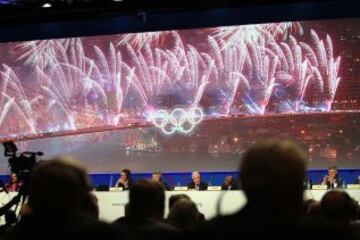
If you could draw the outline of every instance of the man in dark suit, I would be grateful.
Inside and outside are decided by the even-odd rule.
[[[323,185],[327,185],[328,189],[340,188],[343,187],[343,181],[338,175],[337,171],[337,167],[336,166],[332,166],[328,168],[328,173],[323,179],[322,183]]]
[[[236,181],[235,182],[233,176],[230,175],[225,177],[223,185],[221,187],[222,190],[238,190],[239,188],[239,186]]]
[[[131,187],[133,183],[133,181],[131,177],[131,171],[128,169],[123,169],[120,174],[120,178],[118,180],[115,185],[117,187],[123,188],[123,190],[130,190]]]
[[[162,176],[162,172],[160,171],[156,171],[152,173],[152,180],[157,182],[161,183],[166,191],[170,191],[170,188],[168,184],[163,180]]]
[[[193,190],[201,191],[206,190],[207,190],[208,186],[206,183],[202,182],[201,181],[201,176],[199,172],[196,171],[192,173],[192,182],[187,185],[188,189]]]

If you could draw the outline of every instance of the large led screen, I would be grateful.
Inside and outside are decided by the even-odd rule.
[[[354,19],[274,23],[141,33],[0,43],[0,139],[21,141],[22,149],[44,150],[48,156],[64,152],[73,153],[83,159],[93,171],[113,171],[128,166],[139,171],[151,171],[154,167],[170,171],[199,169],[212,170],[233,170],[237,168],[239,156],[248,146],[262,139],[272,137],[291,139],[302,145],[309,153],[311,166],[323,166],[337,161],[344,166],[360,166],[359,114],[360,106],[360,19]],[[75,137],[60,136],[94,132]],[[25,140],[58,137],[44,140]],[[106,132],[115,129],[120,132]]]

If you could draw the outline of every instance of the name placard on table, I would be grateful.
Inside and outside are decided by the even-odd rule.
[[[221,186],[208,186],[207,190],[210,191],[221,191],[221,189],[222,191]]]
[[[109,190],[111,192],[119,192],[123,191],[123,188],[121,187],[110,187]]]
[[[312,190],[326,190],[327,189],[327,185],[318,184],[316,185],[312,185]]]
[[[360,189],[360,184],[349,184],[345,187],[347,187],[347,189],[358,190]]]
[[[187,191],[188,189],[188,187],[186,186],[175,186],[174,189],[174,191]]]

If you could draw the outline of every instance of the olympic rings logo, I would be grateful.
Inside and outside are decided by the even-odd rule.
[[[204,114],[200,107],[194,107],[187,110],[181,108],[177,108],[171,111],[170,113],[164,109],[160,109],[154,112],[150,113],[149,120],[165,134],[170,135],[176,132],[186,134],[191,132],[195,127],[197,125],[203,120]]]

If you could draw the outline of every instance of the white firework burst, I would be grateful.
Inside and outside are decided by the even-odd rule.
[[[117,45],[118,46],[125,46],[128,44],[132,46],[132,47],[136,49],[141,49],[145,44],[150,43],[148,44],[154,43],[157,45],[161,45],[164,41],[167,35],[168,35],[173,31],[159,31],[157,32],[153,32],[135,33],[121,34],[118,40]]]
[[[301,36],[303,35],[303,29],[300,23],[301,22],[280,22],[282,23],[263,24],[264,28],[264,30],[268,32],[273,36],[275,37],[282,36],[282,40],[284,40],[290,36],[292,34],[297,34]]]
[[[303,31],[300,22],[283,22],[281,23],[257,24],[235,26],[225,27],[221,27],[213,28],[211,35],[218,41],[223,41],[226,43],[222,48],[230,47],[238,44],[249,43],[253,43],[258,41],[264,38],[270,38],[272,39],[281,36],[286,39],[292,32],[296,32],[302,35]]]
[[[55,62],[60,49],[64,48],[67,49],[70,45],[75,44],[76,38],[67,38],[65,39],[41,40],[28,41],[20,43],[16,45],[15,50],[19,55],[17,60],[23,61],[27,65],[32,65],[30,66],[39,65],[45,67]]]
[[[327,35],[325,40],[320,39],[317,33],[313,30],[311,30],[311,36],[313,43],[313,49],[307,43],[301,43],[301,44],[305,51],[311,65],[312,75],[313,73],[312,79],[318,86],[320,94],[322,94],[321,99],[325,103],[327,112],[331,109],[331,105],[333,101],[339,84],[341,79],[339,76],[339,70],[340,66],[341,58],[340,56],[336,57],[334,55],[333,43],[329,35]]]
[[[222,40],[226,43],[225,44],[222,48],[230,47],[239,44],[250,42],[255,42],[259,40],[263,35],[263,25],[261,24],[254,24],[252,25],[233,26],[229,27],[221,27],[213,28],[212,31],[211,35],[217,40]]]

